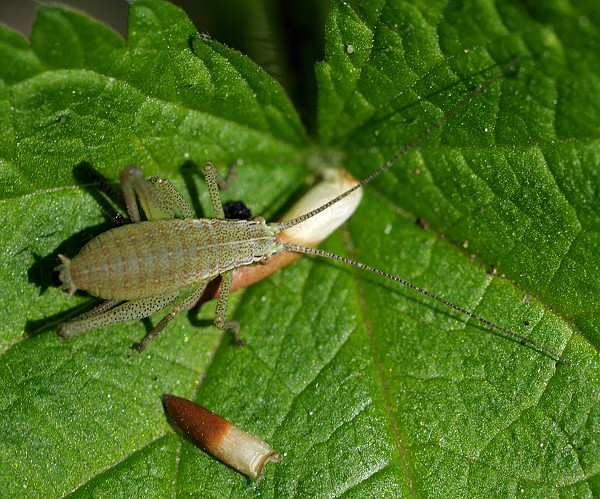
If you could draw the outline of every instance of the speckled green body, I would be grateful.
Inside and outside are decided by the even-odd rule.
[[[89,242],[61,273],[60,278],[63,282],[101,298],[109,300],[131,300],[145,298],[183,289],[203,280],[215,278],[227,271],[259,261],[264,257],[277,252],[278,244],[275,240],[273,230],[263,223],[255,221],[237,221],[206,219],[169,219],[143,222],[121,226],[101,234]]]

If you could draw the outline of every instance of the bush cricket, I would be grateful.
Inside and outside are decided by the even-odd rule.
[[[344,193],[296,218],[278,223],[268,223],[260,216],[250,221],[225,219],[218,188],[227,186],[227,181],[221,177],[210,161],[203,166],[213,211],[214,219],[197,219],[189,205],[168,180],[156,177],[146,180],[140,167],[130,166],[121,173],[121,184],[129,216],[133,223],[114,228],[94,238],[72,260],[60,254],[59,278],[71,296],[78,288],[106,300],[96,308],[58,327],[57,334],[65,340],[92,329],[117,323],[144,318],[168,307],[168,312],[137,346],[140,352],[175,317],[198,300],[210,281],[221,275],[222,284],[216,307],[215,324],[221,330],[233,330],[236,344],[242,344],[239,322],[227,319],[227,308],[232,282],[232,271],[239,267],[269,262],[272,256],[284,252],[311,254],[339,261],[369,271],[406,286],[522,343],[527,344],[565,364],[570,365],[561,355],[543,345],[479,316],[401,278],[359,262],[318,249],[277,239],[278,234],[313,218],[369,183],[486,89],[516,63],[514,59],[484,84],[478,87],[380,167]],[[142,222],[136,199],[136,195],[148,220]],[[182,218],[175,218],[176,211]]]

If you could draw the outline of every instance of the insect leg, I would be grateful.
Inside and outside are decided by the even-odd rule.
[[[142,170],[138,166],[130,165],[121,172],[121,184],[128,212],[131,220],[137,224],[141,219],[136,201],[136,194],[148,220],[165,219],[170,219],[174,218],[175,209],[179,207],[165,190],[162,189],[145,179]]]
[[[137,344],[136,348],[141,352],[146,348],[147,344],[157,336],[168,323],[176,317],[183,311],[187,309],[200,298],[210,280],[208,279],[199,282],[193,286],[190,292],[174,306],[170,310],[156,326],[143,338],[141,342]]]
[[[87,319],[100,315],[122,303],[122,300],[106,300],[91,310],[82,314],[78,316],[71,322],[78,321],[78,322]]]
[[[57,334],[62,338],[66,340],[90,330],[114,324],[143,318],[147,317],[164,308],[175,301],[179,295],[179,291],[177,291],[151,297],[130,301],[120,304],[116,301],[107,301],[89,312],[85,313],[71,321],[60,325],[57,330]],[[111,303],[117,306],[109,307]]]
[[[222,274],[221,288],[216,307],[215,316],[215,325],[220,329],[225,331],[231,329],[234,334],[234,339],[236,346],[243,346],[243,341],[240,335],[240,329],[239,322],[232,320],[227,320],[226,316],[232,281],[233,279],[233,271],[229,271]]]
[[[149,182],[163,191],[168,197],[179,213],[184,218],[195,218],[194,211],[185,199],[181,195],[168,179],[160,177],[153,177],[147,180]]]
[[[225,216],[219,192],[219,186],[226,188],[231,182],[232,173],[234,167],[231,168],[227,180],[224,180],[214,167],[213,163],[209,161],[203,166],[207,188],[209,192],[211,203],[213,210],[214,217],[218,219],[225,219]]]
[[[215,169],[213,164],[213,166],[215,179],[217,183],[221,190],[228,190],[237,176],[236,171],[236,164],[231,162],[226,178],[223,178],[219,172]]]

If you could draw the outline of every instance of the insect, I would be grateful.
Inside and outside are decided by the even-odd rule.
[[[94,238],[71,260],[60,254],[59,277],[71,296],[78,288],[106,300],[96,308],[58,327],[57,333],[65,340],[89,330],[121,322],[144,318],[170,306],[169,311],[138,345],[140,352],[172,320],[181,312],[197,301],[210,281],[221,275],[222,284],[216,307],[215,324],[220,330],[233,330],[236,344],[242,344],[239,322],[227,319],[227,306],[231,288],[233,270],[243,266],[268,263],[273,255],[284,252],[305,253],[332,259],[369,271],[404,285],[465,315],[533,347],[568,365],[559,354],[536,342],[464,309],[401,278],[359,262],[318,249],[279,240],[277,235],[318,215],[373,180],[489,86],[516,63],[514,59],[492,78],[477,88],[380,167],[353,187],[317,208],[293,219],[277,223],[266,223],[262,216],[250,220],[225,220],[218,188],[227,184],[209,161],[203,168],[214,214],[214,219],[196,219],[191,208],[168,180],[160,178],[145,179],[140,167],[129,166],[121,174],[122,189],[132,224],[114,228]],[[147,221],[141,221],[136,196],[146,215]],[[183,218],[173,218],[176,210]]]

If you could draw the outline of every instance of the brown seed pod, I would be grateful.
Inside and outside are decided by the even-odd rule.
[[[203,407],[186,399],[172,395],[164,394],[162,400],[167,414],[171,422],[185,433],[192,440],[199,445],[206,451],[238,471],[256,480],[260,477],[264,467],[269,461],[279,461],[282,455],[275,451],[270,445],[256,437],[242,430],[223,418]]]

